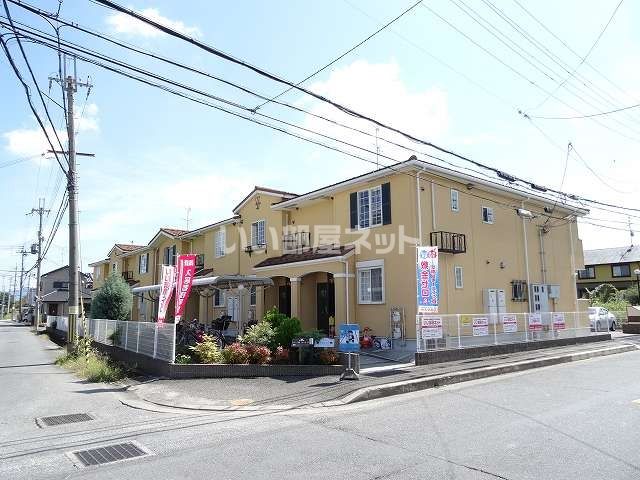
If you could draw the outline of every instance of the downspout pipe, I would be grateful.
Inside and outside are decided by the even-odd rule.
[[[422,212],[421,208],[420,183],[420,177],[421,171],[418,171],[416,177],[416,195],[417,211],[418,219],[417,217],[418,235],[418,239],[417,243],[419,247],[422,243]]]
[[[529,261],[528,252],[528,245],[526,225],[524,217],[521,217],[522,222],[523,236],[524,249],[525,263],[525,268],[527,287],[528,291],[527,294],[529,314],[532,312],[532,304],[530,292],[531,292],[530,279]],[[522,201],[521,205],[524,210],[525,201]]]
[[[541,276],[543,285],[547,285],[547,277],[546,272],[547,274],[545,259],[544,240],[545,230],[543,226],[538,229],[539,233],[540,249],[541,273]]]

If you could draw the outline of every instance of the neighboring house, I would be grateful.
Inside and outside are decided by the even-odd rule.
[[[271,306],[300,319],[305,330],[318,329],[334,333],[329,317],[335,317],[335,327],[348,321],[373,328],[375,334],[388,335],[392,311],[398,310],[405,316],[408,337],[412,336],[416,309],[416,244],[439,246],[440,291],[439,313],[478,313],[489,311],[489,297],[502,301],[500,312],[576,311],[575,271],[583,266],[582,245],[578,235],[576,217],[587,214],[586,209],[556,204],[537,187],[538,193],[512,188],[506,180],[491,180],[412,159],[300,195],[256,186],[233,210],[233,217],[182,234],[161,229],[148,245],[127,252],[112,248],[108,259],[93,263],[95,279],[109,264],[145,265],[147,269],[132,268],[132,281],[137,286],[159,284],[159,265],[175,262],[175,255],[192,252],[198,255],[198,276],[214,276],[226,274],[256,275],[273,279],[274,287],[218,293],[209,289],[193,289],[184,318],[208,322],[225,312],[243,323],[262,316]],[[157,297],[146,295],[134,303],[133,320],[154,320],[157,310]]]
[[[65,266],[41,275],[42,309],[43,315],[60,316],[68,316],[69,281],[69,267]],[[84,273],[80,273],[81,285],[81,293],[85,311],[88,313],[90,309],[91,297],[92,278],[90,274]]]
[[[578,271],[577,280],[577,293],[580,298],[588,298],[587,289],[592,290],[600,284],[609,284],[620,290],[637,285],[635,270],[640,268],[640,246],[627,246],[584,251],[585,268]]]

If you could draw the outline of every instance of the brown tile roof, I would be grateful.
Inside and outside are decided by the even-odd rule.
[[[316,248],[310,249],[300,252],[283,254],[282,256],[267,258],[253,267],[256,268],[294,263],[312,260],[325,259],[336,257],[341,257],[355,249],[353,245],[347,245],[345,246],[323,246]]]
[[[115,244],[116,247],[123,251],[129,252],[144,247],[144,245],[124,244]]]
[[[213,268],[206,268],[199,270],[195,273],[195,277],[204,277],[208,275],[213,272]]]
[[[160,228],[160,230],[172,236],[179,236],[184,234],[188,232],[188,230],[186,230],[170,228],[162,227],[164,228]]]
[[[284,197],[297,197],[297,194],[280,190],[269,188],[268,187],[254,186],[253,190],[242,199],[233,209],[234,214],[256,191],[261,191],[277,195],[280,195]]]

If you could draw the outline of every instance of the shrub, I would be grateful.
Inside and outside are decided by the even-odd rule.
[[[302,330],[300,321],[296,318],[285,317],[275,330],[275,334],[274,341],[276,345],[281,345],[285,347],[290,347],[292,340],[299,335]]]
[[[271,360],[271,353],[270,349],[266,346],[248,345],[246,348],[248,355],[248,362],[251,364],[257,364],[261,365],[268,364]]]
[[[321,364],[326,365],[335,365],[340,363],[340,357],[338,352],[332,349],[322,349],[319,355],[319,360]]]
[[[249,353],[247,350],[247,348],[238,342],[234,342],[234,343],[225,347],[222,351],[222,356],[224,363],[233,364],[247,364],[249,361]]]
[[[278,346],[275,350],[272,356],[271,363],[276,364],[289,364],[289,349],[282,346]]]
[[[60,365],[73,371],[90,382],[113,382],[124,378],[125,372],[119,365],[112,361],[107,357],[92,350],[82,355],[77,351],[63,355],[56,360],[56,364]]]
[[[271,348],[274,347],[275,331],[269,322],[263,321],[255,325],[251,326],[243,336],[239,337],[238,341],[244,345],[262,346]]]
[[[289,318],[283,313],[280,313],[278,309],[275,306],[265,312],[264,319],[267,322],[271,325],[273,329],[276,329],[285,318]]]
[[[130,315],[132,304],[132,294],[130,288],[121,275],[114,272],[107,278],[102,286],[97,292],[91,303],[91,314],[92,318],[100,318],[116,320],[128,320]]]
[[[221,363],[222,359],[221,352],[213,336],[207,335],[203,335],[201,343],[200,341],[194,346],[190,347],[190,349],[194,354],[200,363],[208,364],[217,363]]]
[[[192,358],[191,355],[185,354],[180,354],[176,356],[174,364],[189,364],[194,363]]]

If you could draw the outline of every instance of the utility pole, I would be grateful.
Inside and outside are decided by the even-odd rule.
[[[34,328],[36,332],[40,324],[41,316],[41,264],[43,259],[42,256],[42,243],[43,239],[42,232],[42,221],[44,213],[48,213],[51,211],[44,208],[45,204],[44,197],[39,200],[39,205],[37,209],[32,209],[30,214],[38,213],[39,217],[38,241],[37,252],[38,255],[37,264],[35,302],[36,312]]]
[[[24,270],[24,259],[28,252],[23,248],[18,252],[21,256],[21,262],[20,279],[19,284],[20,288],[18,294],[18,321],[21,321],[22,317],[22,294],[23,290]]]
[[[6,278],[4,275],[2,278],[2,289],[0,292],[1,296],[0,303],[0,319],[3,319],[5,315],[5,304],[8,304],[9,298],[8,292],[6,292]]]
[[[15,308],[15,298],[16,290],[17,270],[17,263],[14,270],[14,277],[13,286],[12,297],[13,303],[11,313],[11,318],[13,321],[13,311]]]
[[[78,245],[79,241],[78,226],[78,198],[74,116],[74,94],[79,86],[86,87],[90,90],[91,84],[77,81],[74,67],[74,76],[66,76],[65,78],[51,77],[49,79],[60,83],[66,92],[68,147],[67,157],[68,163],[67,185],[69,212],[69,282],[68,315],[67,350],[71,352],[76,342],[76,324],[79,313],[79,299],[80,295],[79,276],[80,263]]]

